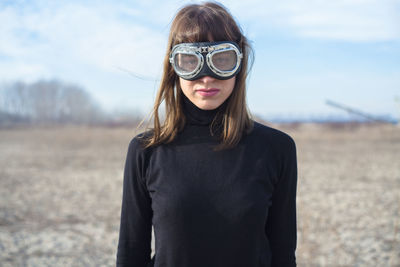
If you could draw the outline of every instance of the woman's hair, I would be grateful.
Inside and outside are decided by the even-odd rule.
[[[240,46],[243,55],[240,72],[236,75],[236,79],[234,88],[231,94],[228,98],[225,112],[222,116],[222,123],[223,127],[220,139],[221,141],[217,149],[231,148],[238,144],[243,134],[251,131],[253,124],[246,103],[246,79],[248,74],[249,54],[253,56],[252,50],[246,38],[230,13],[221,4],[213,2],[207,2],[202,4],[191,4],[183,7],[176,15],[172,23],[169,36],[167,49],[164,60],[163,75],[159,89],[156,98],[152,115],[154,122],[154,127],[150,133],[144,136],[145,146],[148,147],[173,141],[179,131],[183,129],[186,121],[182,105],[182,91],[180,85],[179,78],[175,72],[169,61],[169,56],[173,46],[180,43],[187,43],[216,41],[231,41],[235,42]],[[165,101],[165,121],[161,126],[159,115],[159,109],[162,101]]]

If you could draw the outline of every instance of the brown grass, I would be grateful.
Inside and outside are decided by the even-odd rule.
[[[0,261],[3,266],[114,266],[118,234],[122,187],[122,173],[128,143],[135,134],[133,128],[50,127],[45,129],[25,128],[0,130]],[[299,175],[298,186],[298,245],[297,254],[298,266],[400,266],[400,128],[389,125],[335,125],[298,124],[294,125],[270,125],[289,133],[297,143]]]

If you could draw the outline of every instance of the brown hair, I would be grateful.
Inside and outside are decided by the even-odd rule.
[[[202,4],[191,4],[183,7],[176,15],[171,26],[166,54],[164,60],[163,75],[159,89],[156,98],[152,114],[154,121],[154,127],[149,135],[144,136],[145,146],[148,147],[164,143],[168,143],[174,140],[180,130],[182,130],[185,124],[185,118],[182,106],[182,93],[178,76],[174,71],[169,61],[170,52],[173,46],[180,43],[202,42],[213,41],[232,41],[237,43],[241,48],[243,55],[240,72],[236,76],[236,80],[234,88],[227,100],[227,106],[225,112],[222,116],[223,130],[220,137],[221,139],[220,145],[215,149],[222,149],[234,147],[240,140],[243,134],[251,131],[253,124],[246,103],[246,79],[248,74],[249,54],[252,56],[252,50],[246,38],[230,13],[221,4],[213,2],[207,2]],[[159,108],[163,100],[165,104],[166,117],[163,125],[161,125],[159,115]]]

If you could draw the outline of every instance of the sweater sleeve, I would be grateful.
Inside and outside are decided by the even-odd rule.
[[[119,238],[116,263],[117,267],[129,266],[138,267],[144,267],[150,262],[151,250],[151,236],[152,218],[151,199],[144,180],[144,166],[143,151],[138,140],[135,138],[130,142],[127,154],[124,171],[121,215]]]
[[[279,176],[274,188],[274,192],[272,198],[272,205],[270,208],[266,226],[266,233],[269,238],[272,255],[272,262],[271,266],[276,267],[287,267],[296,266],[296,259],[295,254],[297,239],[296,206],[297,174],[297,166],[296,147],[295,143],[290,136],[288,139],[284,138],[285,142],[279,142],[281,155]]]

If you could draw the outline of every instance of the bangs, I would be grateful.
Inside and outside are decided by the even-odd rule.
[[[202,7],[204,8],[193,8],[182,15],[175,25],[175,29],[173,31],[175,34],[173,42],[173,45],[181,43],[211,42],[224,41],[231,41],[239,43],[241,38],[241,32],[235,24],[229,22],[227,18],[220,16],[216,16],[215,13],[211,13],[209,9]]]

